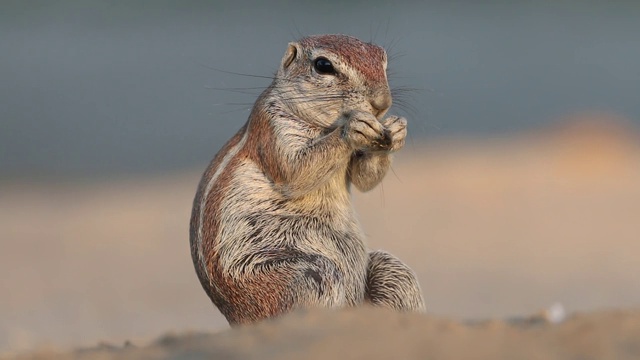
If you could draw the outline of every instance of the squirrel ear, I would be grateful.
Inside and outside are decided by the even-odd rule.
[[[288,47],[282,60],[282,68],[285,69],[294,61],[297,56],[298,52],[298,44],[293,42],[288,44]]]

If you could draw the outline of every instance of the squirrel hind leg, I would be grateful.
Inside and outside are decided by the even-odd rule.
[[[271,249],[266,259],[251,265],[250,269],[242,272],[243,276],[241,280],[231,278],[220,275],[216,280],[225,301],[216,303],[219,309],[225,316],[231,325],[249,324],[265,319],[279,316],[297,308],[306,308],[321,307],[330,308],[344,306],[345,291],[342,283],[338,281],[341,276],[335,263],[323,255],[307,253],[293,249]]]
[[[426,310],[420,287],[416,276],[412,269],[394,256],[384,251],[374,251],[369,253],[369,261],[367,271],[366,293],[364,298],[373,305],[386,307],[400,311],[425,312]]]

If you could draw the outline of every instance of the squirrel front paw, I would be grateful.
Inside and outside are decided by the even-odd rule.
[[[354,150],[375,151],[386,151],[393,152],[399,150],[404,146],[407,133],[407,119],[397,116],[389,116],[381,122],[371,113],[360,111],[353,111],[349,113],[343,129],[343,135],[346,141],[351,145]]]
[[[391,116],[382,121],[382,124],[388,133],[390,137],[390,144],[387,150],[392,152],[398,150],[404,146],[407,133],[407,120],[403,117]]]
[[[355,150],[375,151],[378,150],[387,150],[391,145],[392,140],[390,132],[382,125],[374,115],[368,112],[353,110],[347,116],[347,120],[343,128],[343,135],[345,139],[351,146]]]

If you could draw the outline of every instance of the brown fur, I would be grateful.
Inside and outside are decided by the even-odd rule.
[[[195,196],[190,228],[191,252],[198,277],[207,294],[231,324],[249,323],[281,314],[298,307],[323,306],[327,307],[356,306],[364,301],[401,310],[423,310],[424,306],[418,283],[410,269],[390,255],[382,257],[368,254],[350,199],[350,184],[365,192],[376,186],[389,168],[390,154],[403,146],[406,133],[406,120],[393,116],[381,119],[392,102],[386,78],[386,54],[382,48],[342,35],[321,35],[305,38],[289,45],[273,83],[257,100],[247,123],[217,154],[203,176]],[[314,71],[314,60],[321,56],[330,60],[337,71],[333,75]]]
[[[341,56],[347,64],[351,64],[368,80],[373,84],[378,84],[382,82],[386,82],[386,76],[384,71],[379,65],[386,61],[386,52],[381,48],[372,44],[362,42],[354,37],[344,36],[337,37],[334,35],[321,35],[314,37],[308,37],[301,40],[300,44],[306,47],[312,48],[325,49]]]

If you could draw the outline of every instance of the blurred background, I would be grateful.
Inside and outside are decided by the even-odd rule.
[[[391,111],[408,117],[410,138],[384,183],[372,192],[354,196],[371,247],[389,249],[417,270],[431,314],[462,319],[525,316],[559,301],[570,311],[640,306],[640,285],[634,277],[640,270],[640,135],[640,3],[634,1],[401,1],[397,2],[367,1],[83,1],[55,1],[1,1],[0,6],[0,292],[0,353],[48,345],[63,347],[149,338],[169,331],[226,329],[227,325],[201,289],[191,265],[188,243],[188,217],[198,178],[217,150],[246,121],[251,105],[269,79],[276,70],[288,42],[307,34],[345,33],[385,46],[390,54],[390,85],[406,90]]]

